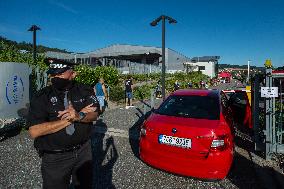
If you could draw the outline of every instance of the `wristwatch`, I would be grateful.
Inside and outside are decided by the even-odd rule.
[[[86,117],[86,113],[82,112],[77,113],[79,114],[79,121],[78,119],[79,122],[85,118]]]

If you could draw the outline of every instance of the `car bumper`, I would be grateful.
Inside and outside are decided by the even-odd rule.
[[[140,142],[140,158],[146,163],[156,168],[164,170],[173,173],[185,176],[188,176],[202,179],[215,180],[224,179],[227,175],[230,169],[233,159],[233,155],[232,150],[227,150],[220,152],[210,152],[206,158],[196,158],[188,157],[186,158],[178,157],[178,155],[168,155],[163,152],[160,152],[150,147],[150,144],[146,142]]]

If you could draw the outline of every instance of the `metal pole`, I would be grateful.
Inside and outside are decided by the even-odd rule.
[[[272,157],[270,157],[272,150],[273,143],[272,122],[272,115],[271,115],[273,110],[272,107],[272,101],[271,96],[270,98],[266,98],[265,103],[266,123],[266,128],[265,132],[266,138],[266,159],[270,159]],[[272,69],[268,69],[270,68],[266,69],[266,80],[265,78],[266,87],[272,87],[272,79],[271,75],[272,73]]]
[[[36,29],[34,29],[33,32],[33,58],[35,64],[36,62]]]
[[[248,71],[247,78],[247,82],[249,85],[250,75],[250,60],[248,60],[248,64],[247,71]]]
[[[154,95],[155,97],[155,93],[154,89],[151,89],[151,109],[155,107],[154,97],[155,99]]]
[[[283,99],[282,86],[282,78],[278,79],[281,81],[279,81],[280,85],[279,87],[280,91],[280,105],[279,120],[279,124],[278,129],[280,134],[279,137],[278,143],[281,144],[282,144],[282,139],[283,135],[282,131],[283,125],[282,117],[283,119],[283,101],[282,97]]]
[[[255,149],[256,151],[260,151],[261,149],[261,144],[262,144],[259,138],[259,104],[259,100],[260,96],[259,94],[260,84],[260,80],[259,75],[257,75],[254,77],[255,79],[253,83],[253,104],[252,109],[253,121],[253,125],[255,141]]]
[[[161,80],[162,84],[162,95],[164,101],[165,99],[165,68],[166,70],[165,65],[165,16],[162,16],[162,76]]]
[[[31,28],[28,29],[28,31],[32,31],[33,33],[33,60],[35,64],[36,62],[36,31],[41,29],[37,26],[36,25],[32,25]]]

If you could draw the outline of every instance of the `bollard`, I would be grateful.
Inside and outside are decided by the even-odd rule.
[[[0,129],[4,128],[5,124],[4,119],[3,121],[0,117]]]
[[[143,104],[143,116],[145,116],[146,112],[146,106],[147,105]]]
[[[154,108],[155,104],[154,99],[155,97],[154,96],[155,94],[154,89],[151,89],[151,109]]]

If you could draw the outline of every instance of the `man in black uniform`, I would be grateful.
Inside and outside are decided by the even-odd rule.
[[[34,140],[34,145],[42,159],[41,169],[43,181],[43,188],[61,189],[65,189],[69,187],[72,175],[72,184],[77,188],[91,188],[92,184],[92,155],[90,139],[92,123],[97,117],[98,103],[91,87],[76,83],[72,81],[77,74],[73,71],[70,63],[64,61],[53,59],[48,59],[49,65],[48,73],[51,77],[51,85],[44,88],[33,98],[30,104],[30,110],[28,118],[29,122],[29,133]]]

